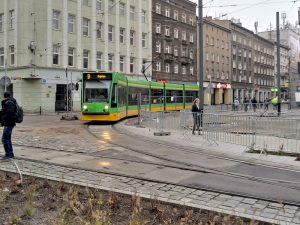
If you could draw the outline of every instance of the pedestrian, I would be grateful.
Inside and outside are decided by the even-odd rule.
[[[234,104],[233,102],[233,107],[234,111],[238,111],[239,104],[239,100],[235,97]]]
[[[244,99],[244,111],[247,112],[248,111],[249,101],[246,96]]]
[[[255,97],[254,96],[252,100],[251,100],[253,107],[254,112],[256,112],[257,105],[257,101]]]
[[[269,100],[267,97],[264,102],[265,106],[266,107],[264,107],[267,112],[268,108]]]
[[[195,135],[195,130],[197,126],[198,134],[200,135],[200,108],[199,104],[200,102],[199,98],[196,98],[193,102],[192,108],[193,120],[194,124],[193,125],[193,129],[192,134]]]
[[[1,116],[1,125],[5,128],[3,129],[2,142],[4,147],[5,153],[5,157],[4,155],[3,159],[14,158],[14,156],[11,138],[13,129],[16,124],[15,122],[16,118],[17,103],[15,99],[13,98],[9,92],[5,92],[4,95],[4,99],[1,103],[2,107]]]

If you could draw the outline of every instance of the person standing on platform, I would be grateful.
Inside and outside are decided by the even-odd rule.
[[[197,126],[198,134],[200,134],[200,108],[199,104],[200,102],[199,98],[196,98],[193,102],[192,108],[193,120],[194,121],[192,134],[195,135],[195,130]]]

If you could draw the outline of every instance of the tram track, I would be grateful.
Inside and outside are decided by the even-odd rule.
[[[206,168],[201,166],[174,160],[169,159],[165,157],[154,155],[150,153],[146,153],[123,144],[117,143],[113,141],[105,139],[91,131],[87,125],[86,129],[88,132],[90,134],[99,141],[105,141],[105,142],[118,147],[121,147],[130,151],[149,156],[159,159],[163,162],[157,163],[141,161],[132,159],[124,159],[120,157],[96,156],[106,159],[110,159],[117,160],[128,163],[133,163],[146,164],[155,166],[194,172],[201,173],[213,174],[217,174],[223,176],[253,181],[262,183],[270,185],[279,186],[287,188],[285,185],[289,185],[289,189],[298,191],[300,188],[296,186],[300,184],[300,183],[283,180],[269,179],[257,177],[234,173],[230,173],[215,169]],[[102,169],[96,168],[98,169],[90,169],[86,170],[105,174],[128,178],[132,178],[150,182],[154,182],[173,185],[200,190],[210,191],[218,193],[233,195],[243,197],[252,198],[274,202],[278,202],[278,200],[271,198],[263,197],[259,197],[255,195],[242,193],[234,191],[229,191],[223,190],[216,188],[210,187],[206,187],[195,185],[190,185],[179,184],[175,182],[166,181],[157,179],[152,179],[146,178],[142,176],[138,176],[127,174],[120,172],[110,171]],[[64,149],[64,150],[41,146],[39,147],[33,145],[29,145],[15,144],[16,146],[32,148],[53,151],[57,151],[69,153],[73,153],[85,155],[94,156],[95,158],[94,152],[87,153],[83,151],[77,151]],[[131,135],[127,132],[122,131],[118,128],[112,125],[112,130],[118,134],[125,135],[132,138],[136,138],[136,134],[135,136]],[[157,143],[157,141],[143,140],[149,142],[153,144],[174,148],[174,146],[163,143]],[[300,202],[296,201],[280,201],[281,203],[293,205],[300,206]],[[83,169],[75,165],[67,166],[74,169]],[[20,158],[20,159],[32,161],[41,162],[41,161],[24,158]],[[53,165],[57,165],[62,166],[61,164],[57,164],[43,161],[45,163]],[[176,147],[182,151],[184,150],[182,148]],[[192,153],[199,153],[197,150],[197,152],[189,151]],[[209,154],[210,158],[215,155]]]
[[[212,192],[220,194],[225,194],[233,196],[248,198],[265,201],[276,203],[280,202],[281,204],[285,204],[293,206],[300,206],[300,202],[288,201],[279,201],[275,199],[268,198],[262,197],[258,197],[254,195],[247,194],[247,195],[232,191],[228,192],[229,191],[220,190],[212,188],[201,187],[189,185],[184,185],[173,182],[157,180],[155,179],[143,178],[139,176],[129,175],[121,173],[111,172],[105,170],[93,169],[84,169],[80,167],[68,165],[69,166],[64,166],[58,163],[48,162],[43,161],[39,160],[29,159],[25,157],[18,157],[14,160],[18,160],[20,165],[21,165],[27,162],[43,164],[52,166],[65,167],[69,169],[79,170],[83,172],[95,172],[101,174],[131,179],[136,179],[142,181],[150,182],[167,185],[173,185],[179,187],[187,188],[191,188],[197,190]],[[34,174],[39,175],[39,171],[35,172],[31,171],[28,175],[32,175]],[[47,175],[48,178],[51,178],[51,175]],[[53,179],[57,179],[54,175]],[[77,179],[75,177],[73,181]],[[40,147],[35,147],[38,148]]]

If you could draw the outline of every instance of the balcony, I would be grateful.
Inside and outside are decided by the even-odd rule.
[[[186,65],[186,64],[190,64],[191,62],[191,60],[187,57],[181,57],[180,62],[181,60],[181,64]]]
[[[170,62],[174,61],[174,57],[173,54],[169,53],[164,53],[164,61],[169,62]]]

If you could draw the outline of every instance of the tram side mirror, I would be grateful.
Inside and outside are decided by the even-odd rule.
[[[78,91],[79,89],[79,83],[76,83],[75,86],[75,90]]]

